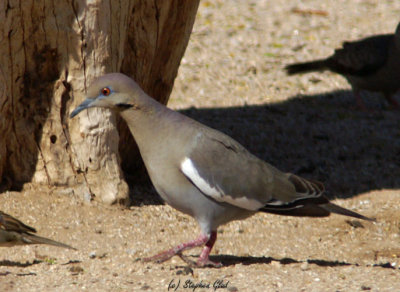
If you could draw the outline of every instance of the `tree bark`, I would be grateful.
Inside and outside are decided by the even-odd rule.
[[[17,188],[26,182],[69,186],[80,195],[90,194],[107,203],[129,202],[129,190],[120,167],[121,156],[127,169],[133,169],[139,157],[133,140],[125,124],[112,115],[108,110],[98,109],[83,112],[75,119],[69,120],[68,115],[85,97],[85,90],[95,77],[111,72],[122,72],[133,77],[150,96],[165,104],[168,99],[182,57],[186,48],[193,25],[199,1],[175,0],[162,0],[148,1],[144,0],[94,1],[49,1],[41,0],[11,1],[0,2],[0,109],[0,180],[3,189]]]

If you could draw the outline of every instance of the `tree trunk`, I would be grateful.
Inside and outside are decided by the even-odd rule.
[[[133,77],[149,95],[163,103],[167,101],[192,29],[199,1],[175,0],[162,0],[148,1],[144,0],[94,1],[59,1],[41,0],[13,1],[1,1],[0,14],[0,145],[0,179],[3,189],[18,188],[25,182],[69,186],[80,195],[90,194],[107,203],[129,202],[129,190],[120,167],[120,154],[128,170],[137,162],[139,153],[125,124],[114,117],[108,110],[98,109],[83,112],[75,119],[69,120],[68,115],[85,97],[85,90],[95,77],[111,72],[122,72]]]

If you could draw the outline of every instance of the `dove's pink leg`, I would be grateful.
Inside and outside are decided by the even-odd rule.
[[[180,244],[172,249],[162,252],[154,256],[142,259],[144,261],[148,261],[163,262],[169,259],[175,255],[179,254],[184,251],[205,244],[201,254],[197,262],[197,266],[203,266],[207,265],[218,266],[220,265],[209,260],[209,255],[212,248],[215,243],[217,236],[216,231],[212,231],[210,235],[202,234],[194,240],[184,243]]]
[[[214,230],[214,232],[212,232],[209,239],[205,245],[197,262],[197,265],[200,266],[207,266],[209,265],[217,267],[217,266],[221,266],[221,263],[216,263],[209,260],[209,255],[213,246],[214,246],[215,242],[217,238],[217,234]]]

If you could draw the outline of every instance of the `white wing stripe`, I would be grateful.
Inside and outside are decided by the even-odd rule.
[[[201,191],[217,200],[223,202],[222,198],[224,194],[222,191],[216,188],[210,186],[199,174],[199,173],[193,164],[193,163],[189,158],[185,158],[181,165],[182,170],[185,175],[190,178],[190,179]]]
[[[190,158],[185,158],[181,164],[181,170],[193,183],[195,185],[205,194],[220,202],[225,202],[233,205],[238,207],[250,210],[257,210],[262,207],[264,207],[262,203],[254,199],[247,198],[245,195],[241,197],[235,198],[231,196],[224,193],[218,186],[214,187],[210,186],[205,179],[202,178],[193,163]]]

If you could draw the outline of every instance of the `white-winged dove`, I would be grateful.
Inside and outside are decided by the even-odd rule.
[[[389,34],[372,36],[356,41],[348,42],[344,42],[341,48],[335,50],[334,54],[327,58],[303,63],[297,63],[289,65],[285,67],[286,71],[290,75],[315,71],[321,71],[328,70],[343,75],[348,81],[352,87],[354,96],[358,107],[362,109],[366,109],[363,101],[360,95],[360,90],[365,90],[383,93],[388,102],[392,104],[395,108],[399,108],[399,103],[392,97],[400,88],[400,23],[399,23],[394,34]]]
[[[17,219],[1,211],[0,212],[0,246],[14,246],[18,245],[39,244],[46,244],[75,250],[75,248],[65,244],[49,239],[31,234],[36,233],[35,229],[23,223]]]
[[[325,196],[323,184],[315,181],[310,181],[289,173],[284,173],[248,152],[242,145],[226,135],[208,127],[164,106],[148,96],[131,78],[119,73],[111,73],[103,76],[94,81],[87,91],[87,99],[70,114],[71,119],[83,110],[92,107],[108,108],[119,114],[126,122],[137,143],[152,182],[160,196],[169,204],[178,210],[195,218],[200,226],[201,234],[197,239],[180,245],[146,260],[164,261],[185,250],[206,244],[197,262],[197,266],[214,265],[209,259],[209,254],[215,242],[217,235],[216,231],[219,226],[233,220],[243,219],[259,211],[278,214],[300,216],[328,216],[331,212],[367,220],[373,220],[329,202]]]

